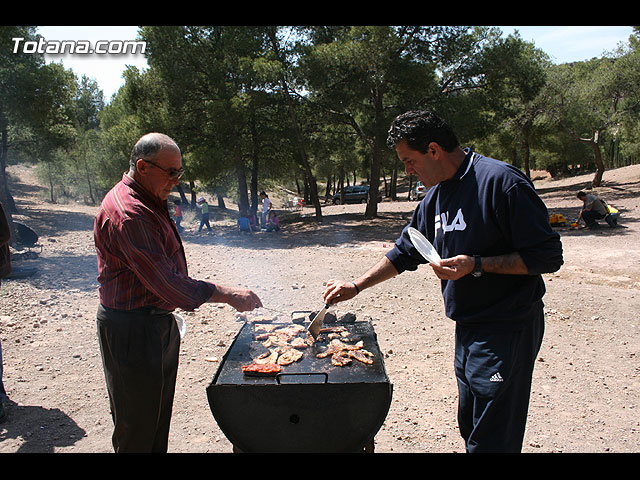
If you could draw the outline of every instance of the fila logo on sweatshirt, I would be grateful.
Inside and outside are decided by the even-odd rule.
[[[449,224],[449,212],[444,212],[439,215],[435,216],[435,230],[442,228],[445,233],[450,232],[455,230],[462,231],[466,229],[467,225],[464,219],[464,216],[461,208],[459,208],[453,220]]]

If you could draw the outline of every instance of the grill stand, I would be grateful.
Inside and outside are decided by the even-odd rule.
[[[373,439],[371,439],[362,449],[361,451],[355,452],[353,453],[374,453],[375,448]],[[234,445],[232,445],[232,452],[235,453],[244,453],[244,452]]]

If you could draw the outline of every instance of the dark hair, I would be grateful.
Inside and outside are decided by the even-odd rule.
[[[579,198],[582,198],[587,196],[585,192],[583,191],[579,191],[577,194],[578,199]]]
[[[429,143],[434,142],[438,143],[445,151],[450,152],[460,145],[459,144],[457,137],[449,125],[442,119],[432,112],[428,111],[410,111],[400,115],[394,119],[388,132],[387,144],[390,148],[394,149],[401,140],[405,140],[411,149],[419,151],[422,153],[427,153]]]

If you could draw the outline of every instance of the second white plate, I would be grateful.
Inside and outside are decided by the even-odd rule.
[[[413,227],[409,227],[408,232],[411,240],[415,247],[426,260],[432,263],[439,264],[441,259],[438,253],[430,242],[425,238],[423,234]]]

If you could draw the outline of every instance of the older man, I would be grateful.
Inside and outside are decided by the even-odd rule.
[[[97,328],[114,426],[112,442],[116,452],[166,452],[178,364],[180,337],[173,311],[178,308],[191,311],[206,302],[227,303],[239,311],[248,311],[262,305],[256,294],[244,288],[230,287],[192,279],[188,275],[186,259],[181,239],[167,207],[167,198],[183,173],[180,150],[174,141],[164,134],[150,133],[139,139],[132,151],[129,170],[104,198],[95,219],[94,236],[97,253],[100,303],[97,314]]]
[[[543,298],[545,287],[541,274],[557,270],[563,262],[559,236],[550,228],[547,210],[528,178],[512,166],[460,147],[453,131],[442,119],[430,112],[417,111],[398,116],[390,129],[388,142],[396,151],[408,174],[414,174],[430,189],[417,207],[409,226],[421,231],[432,243],[442,259],[439,264],[430,264],[441,283],[446,315],[456,322],[455,367],[459,393],[458,419],[460,431],[468,452],[520,452],[525,428],[534,362],[540,347],[544,329]],[[324,296],[325,304],[348,300],[363,290],[427,262],[416,250],[405,228],[395,245],[377,264],[353,282],[328,280]]]

